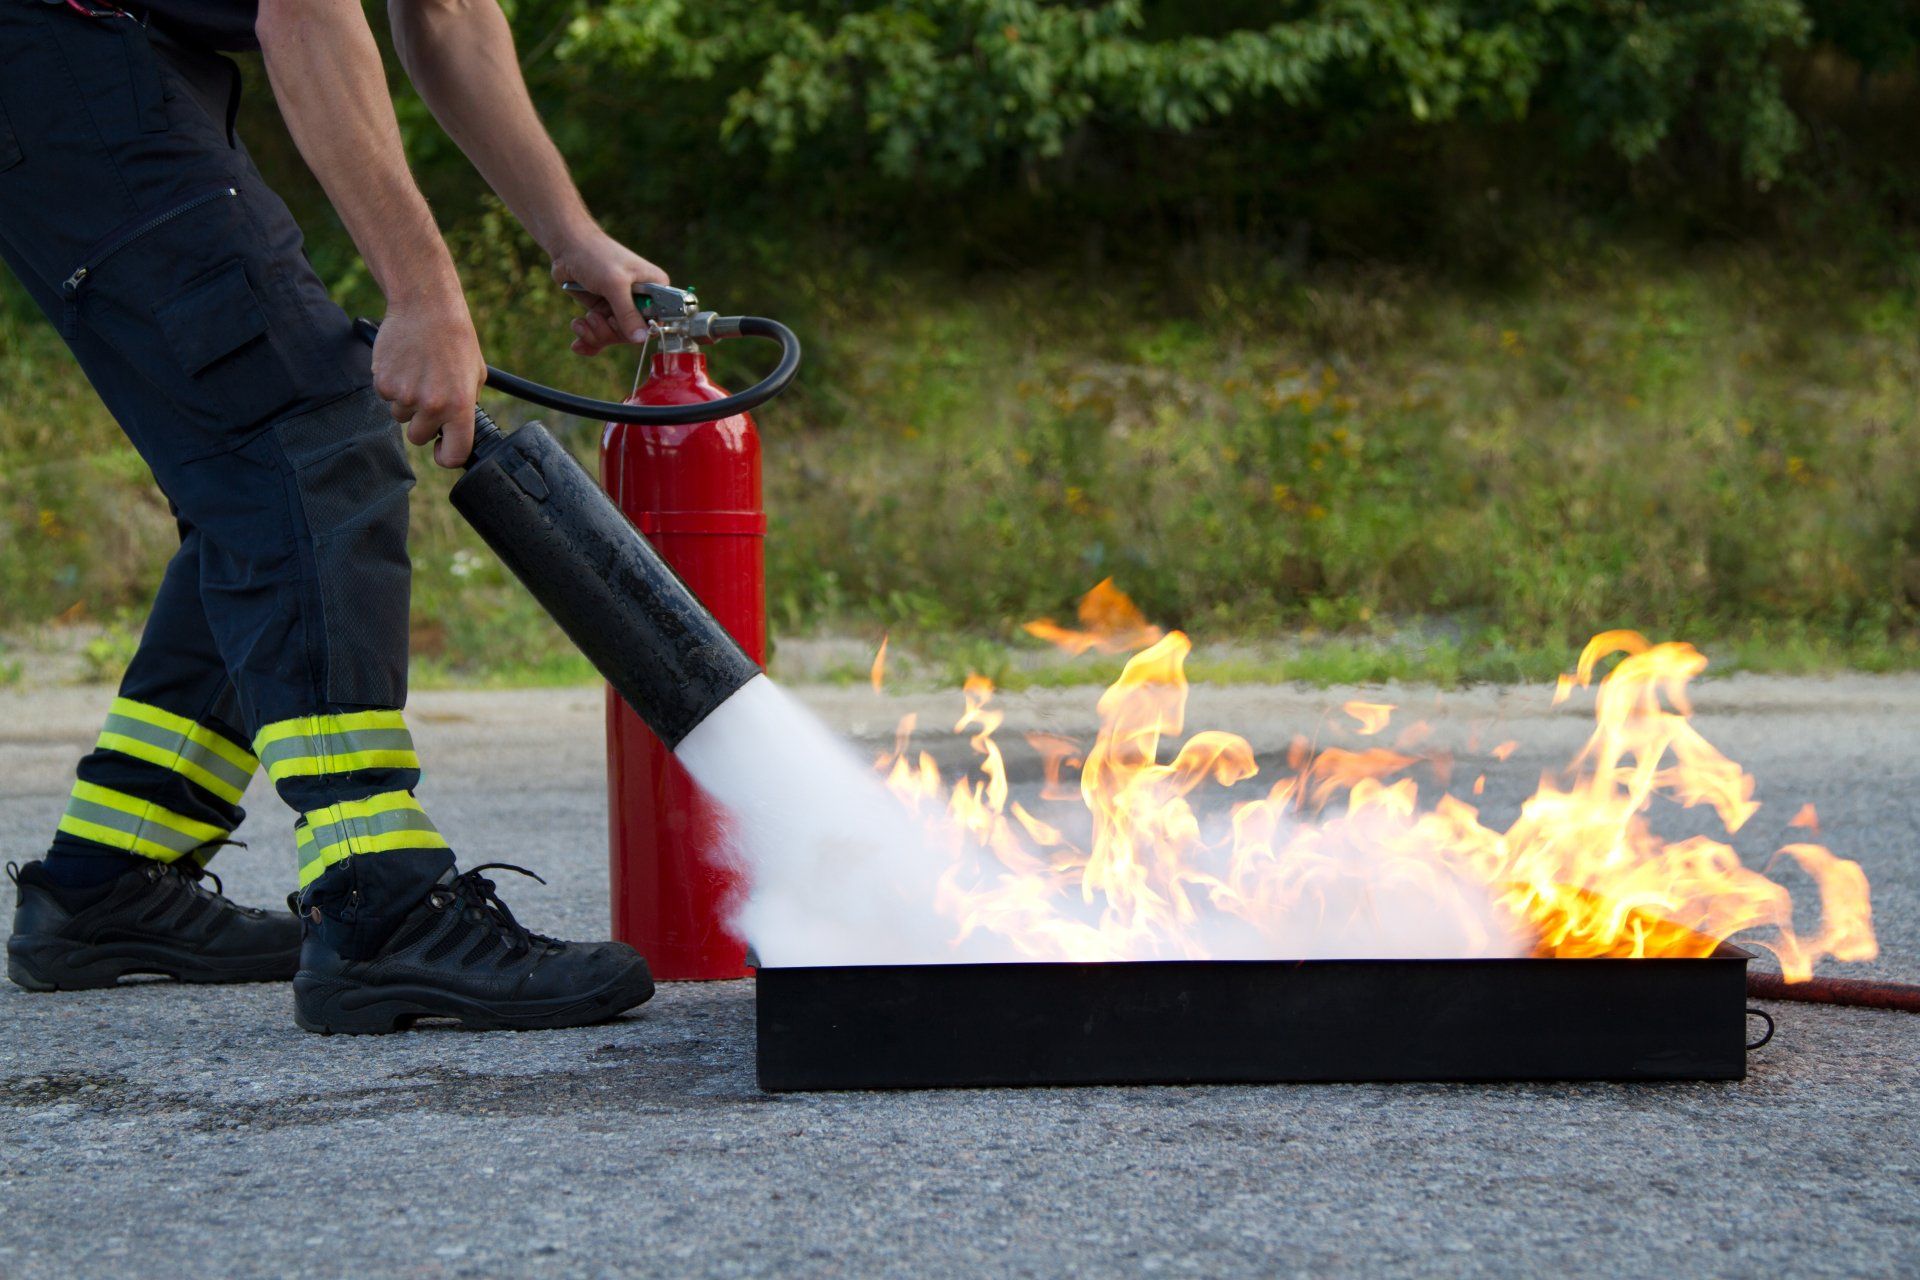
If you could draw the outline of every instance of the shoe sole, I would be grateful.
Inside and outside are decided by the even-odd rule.
[[[606,1021],[649,1000],[656,988],[643,961],[637,968],[588,993],[541,1001],[485,1002],[441,989],[417,985],[367,985],[301,973],[294,976],[295,1021],[302,1029],[319,1034],[375,1035],[409,1030],[422,1019],[451,1019],[467,1030],[541,1030],[592,1025]]]
[[[11,937],[7,943],[8,977],[21,988],[36,992],[89,990],[116,986],[123,977],[139,975],[168,977],[182,983],[210,985],[289,981],[298,970],[298,952],[218,959],[156,943],[127,942],[88,944],[53,936]]]

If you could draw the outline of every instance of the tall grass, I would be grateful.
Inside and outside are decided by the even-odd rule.
[[[1605,626],[1639,625],[1667,632],[1903,637],[1920,602],[1920,361],[1911,288],[1778,265],[1759,252],[1672,263],[1618,251],[1607,260],[1552,267],[1508,292],[1468,292],[1378,272],[1297,282],[1223,273],[1171,319],[1159,294],[1119,285],[1075,295],[1014,284],[971,291],[904,286],[871,308],[839,302],[821,323],[836,339],[817,426],[795,435],[776,411],[772,478],[777,615],[791,627],[840,613],[991,630],[1064,604],[1085,583],[1113,574],[1157,619],[1236,635],[1277,629],[1376,630],[1434,621],[1493,643],[1565,644]]]
[[[1019,619],[1064,611],[1091,582],[1111,574],[1158,620],[1225,637],[1301,636],[1379,655],[1411,636],[1453,676],[1507,669],[1475,658],[1559,650],[1606,626],[1726,639],[1747,666],[1920,665],[1913,635],[1920,597],[1920,328],[1912,272],[1776,259],[1762,248],[1672,256],[1620,247],[1515,270],[1517,284],[1474,290],[1386,270],[1299,274],[1230,248],[1199,254],[1158,280],[912,277],[818,266],[742,297],[711,289],[710,302],[778,308],[808,341],[809,361],[796,390],[764,411],[775,634],[853,627],[1008,638]],[[0,628],[58,617],[137,616],[172,541],[164,504],[49,332],[14,297],[0,310]],[[440,499],[447,484],[423,459],[415,506],[416,650],[434,674],[578,675],[560,639]],[[564,355],[564,303],[505,226],[485,221],[461,243],[491,357],[616,398],[632,374],[630,362],[583,366]],[[1421,663],[1385,658],[1328,669],[1420,674]],[[720,360],[724,380],[751,377],[750,350]],[[582,424],[568,437],[590,457],[594,430]]]

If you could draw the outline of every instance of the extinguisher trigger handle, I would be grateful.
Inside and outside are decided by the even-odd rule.
[[[647,328],[648,340],[659,337],[664,351],[681,352],[712,343],[725,334],[715,333],[714,326],[721,318],[711,311],[702,311],[694,289],[649,283],[634,286],[633,301]],[[601,296],[572,280],[561,283],[562,290],[580,299],[597,299]]]
[[[699,303],[695,289],[648,283],[634,285],[632,293],[633,299],[643,318],[653,323],[668,323],[675,320],[690,318],[699,312]],[[563,281],[560,288],[578,299],[597,299],[602,296],[576,281]]]

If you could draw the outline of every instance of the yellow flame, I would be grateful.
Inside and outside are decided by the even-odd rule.
[[[1505,954],[1517,936],[1538,955],[1561,957],[1700,956],[1736,935],[1773,950],[1790,980],[1805,980],[1820,959],[1865,960],[1877,955],[1863,871],[1817,843],[1790,843],[1776,855],[1812,882],[1821,908],[1817,929],[1797,932],[1789,889],[1746,865],[1729,843],[1702,835],[1670,842],[1653,833],[1647,817],[1656,800],[1710,811],[1729,838],[1756,812],[1753,780],[1694,729],[1685,688],[1707,663],[1695,648],[1615,630],[1594,638],[1556,688],[1555,703],[1595,686],[1595,730],[1565,772],[1546,775],[1505,831],[1484,825],[1475,806],[1448,794],[1423,807],[1413,770],[1424,761],[1405,748],[1319,749],[1296,737],[1281,777],[1249,789],[1261,770],[1245,738],[1215,729],[1185,735],[1187,635],[1157,632],[1108,581],[1081,603],[1082,632],[1033,625],[1074,651],[1144,642],[1099,701],[1100,731],[1088,750],[1056,735],[1028,735],[1046,770],[1045,802],[1078,799],[1090,837],[1078,841],[1061,822],[1011,803],[1006,761],[994,737],[1004,720],[989,680],[970,676],[955,732],[967,734],[978,765],[949,785],[927,752],[908,759],[909,722],[878,763],[895,795],[916,811],[941,814],[978,857],[956,856],[942,884],[940,905],[956,922],[956,940],[989,929],[1037,959],[1097,960],[1213,955],[1218,939],[1200,921],[1226,918],[1266,954],[1284,958],[1306,933],[1375,923],[1384,903],[1412,901],[1451,929],[1460,954]],[[1210,829],[1192,799],[1215,788],[1232,799],[1225,831]],[[1385,727],[1387,707],[1348,703],[1364,733]],[[1442,772],[1451,761],[1431,755],[1424,762]],[[1810,807],[1794,823],[1814,828]],[[1493,748],[1504,761],[1518,744]]]

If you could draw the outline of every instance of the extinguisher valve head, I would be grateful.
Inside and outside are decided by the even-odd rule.
[[[724,335],[715,332],[716,312],[700,310],[695,290],[645,283],[635,288],[635,301],[642,316],[648,320],[651,330],[660,338],[663,350],[669,352],[689,351],[700,345],[709,345]]]
[[[699,310],[698,300],[694,289],[647,283],[636,286],[634,290],[634,301],[644,319],[664,326],[674,321],[692,318]]]

